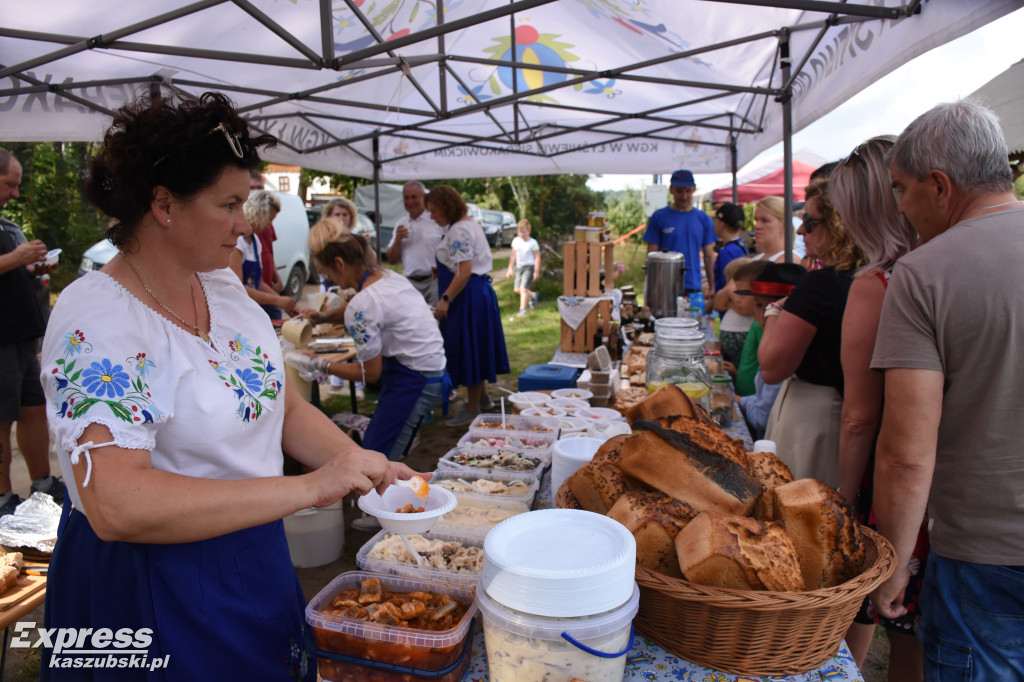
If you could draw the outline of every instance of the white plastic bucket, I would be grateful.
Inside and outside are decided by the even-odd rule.
[[[294,567],[314,567],[324,565],[340,559],[344,544],[344,528],[342,506],[342,500],[327,507],[303,509],[284,518],[284,526],[290,555]]]

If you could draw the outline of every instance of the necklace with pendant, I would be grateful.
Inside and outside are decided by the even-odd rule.
[[[203,341],[208,343],[210,340],[209,336],[196,324],[188,323],[173,310],[162,302],[149,287],[130,259],[125,254],[124,259],[145,290],[159,306],[184,326],[192,329]],[[196,323],[199,319],[198,307],[194,289],[190,281],[190,290]]]

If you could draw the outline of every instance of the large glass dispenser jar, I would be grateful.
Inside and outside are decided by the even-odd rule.
[[[646,372],[646,387],[648,395],[670,382],[682,390],[697,404],[710,413],[710,393],[712,384],[711,377],[704,359],[704,335],[696,330],[681,329],[662,325],[657,329],[654,346],[648,354]]]

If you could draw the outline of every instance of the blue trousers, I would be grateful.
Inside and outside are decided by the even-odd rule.
[[[921,597],[922,619],[919,629],[919,636],[923,649],[926,682],[1005,682],[1024,679],[1024,573],[1021,569],[995,565],[976,564],[944,558],[932,551],[929,556]]]

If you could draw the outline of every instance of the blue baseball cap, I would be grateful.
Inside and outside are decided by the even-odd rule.
[[[670,185],[674,187],[694,187],[696,186],[693,174],[687,170],[677,170],[671,175]]]

